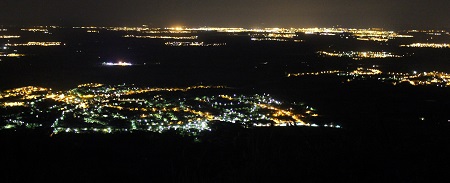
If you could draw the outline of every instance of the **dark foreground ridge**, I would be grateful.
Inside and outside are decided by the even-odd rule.
[[[278,181],[313,182],[331,181],[343,182],[427,182],[431,180],[444,180],[448,175],[449,157],[448,159],[450,136],[447,129],[435,126],[411,126],[406,129],[396,129],[388,128],[359,131],[344,129],[293,127],[280,127],[245,129],[230,123],[222,123],[227,125],[215,126],[212,131],[204,134],[196,140],[192,137],[184,137],[172,132],[161,133],[143,132],[120,134],[81,134],[65,133],[50,138],[48,132],[30,131],[2,131],[0,140],[2,163],[2,178],[5,182],[42,181],[86,182],[105,182],[109,181],[130,182],[270,182]]]

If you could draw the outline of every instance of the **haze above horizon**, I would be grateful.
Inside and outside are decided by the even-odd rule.
[[[289,0],[272,1],[266,0],[246,0],[242,1],[232,0],[223,2],[218,0],[202,0],[186,1],[178,0],[156,1],[133,0],[127,1],[109,0],[86,1],[88,0],[72,1],[40,0],[36,1],[28,0],[5,0],[0,16],[0,25],[71,25],[122,26],[133,26],[145,24],[150,27],[183,26],[195,27],[202,26],[229,27],[330,27],[335,26],[360,28],[379,27],[390,29],[405,29],[414,28],[419,29],[423,28],[436,29],[449,28],[450,24],[446,21],[450,18],[450,2],[443,0],[422,1],[416,0],[397,0],[393,1],[383,0],[345,0],[341,1],[323,0],[316,1],[310,0],[299,1]]]

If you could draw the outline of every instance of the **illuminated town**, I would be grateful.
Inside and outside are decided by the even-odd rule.
[[[312,28],[268,28],[214,27],[186,27],[180,26],[159,28],[149,27],[145,25],[133,27],[96,27],[98,26],[76,27],[44,26],[36,26],[24,28],[1,29],[3,33],[0,36],[0,40],[5,40],[2,44],[4,50],[8,48],[31,47],[46,47],[65,46],[66,42],[52,38],[53,33],[60,31],[64,28],[82,31],[89,34],[101,34],[111,32],[117,32],[119,37],[132,40],[136,39],[165,40],[157,43],[161,45],[173,47],[216,47],[229,46],[229,39],[215,40],[205,39],[205,37],[213,36],[222,36],[230,38],[244,38],[253,42],[292,42],[299,43],[299,45],[310,44],[319,37],[328,38],[336,37],[344,41],[354,40],[359,41],[378,42],[382,45],[389,45],[394,40],[401,40],[398,45],[399,47],[424,48],[450,48],[450,45],[436,39],[439,37],[444,38],[450,34],[444,30],[410,30],[400,31],[386,30],[382,28],[369,28],[365,29],[345,28],[320,28],[316,27]],[[346,51],[342,49],[317,49],[318,56],[335,57],[346,57],[358,60],[369,58],[400,58],[405,56],[405,53],[390,50],[382,51]],[[20,57],[29,56],[29,53],[20,53],[21,50],[4,51],[0,54],[1,57]],[[411,43],[411,40],[424,35],[429,36],[426,43]],[[30,35],[23,37],[27,34],[32,34],[37,38],[29,39]],[[46,41],[41,41],[40,36],[47,36]]]
[[[441,87],[446,87],[450,86],[450,74],[448,73],[434,71],[430,72],[421,72],[419,73],[415,71],[411,74],[395,73],[400,80],[399,82],[394,83],[392,84],[396,84],[406,82],[414,86],[421,85],[429,85]],[[393,73],[388,73],[393,75],[395,74]]]
[[[422,48],[450,48],[450,44],[445,43],[441,44],[437,43],[412,43],[414,44],[404,45],[400,45],[401,47],[405,47]]]
[[[6,46],[10,46],[12,47],[21,46],[45,46],[43,47],[52,46],[57,46],[64,45],[60,42],[29,42],[27,43],[16,43],[12,44],[8,43],[4,45]]]
[[[152,39],[175,39],[188,40],[192,40],[190,39],[194,40],[198,38],[198,36],[185,36],[187,37],[179,36],[147,36],[131,35],[126,35],[123,37],[130,38],[135,38]]]
[[[86,29],[89,31],[97,31],[101,30],[118,31],[135,32],[139,34],[130,34],[124,35],[124,37],[131,38],[165,39],[181,39],[186,40],[193,39],[197,39],[197,36],[189,36],[185,37],[181,36],[170,36],[170,34],[193,34],[203,32],[212,32],[237,34],[242,33],[246,33],[254,41],[283,41],[281,42],[289,41],[302,42],[296,38],[298,33],[301,33],[309,35],[330,36],[339,36],[347,39],[352,38],[363,41],[371,41],[386,42],[398,38],[412,38],[415,36],[411,35],[398,33],[394,31],[385,30],[380,28],[359,29],[349,28],[233,28],[211,27],[200,27],[196,28],[178,27],[156,28],[150,28],[146,26],[140,27],[72,27],[76,29]],[[164,35],[157,35],[159,34],[166,34]]]
[[[20,36],[16,35],[0,35],[0,39],[11,39],[20,38]]]
[[[47,33],[48,31],[48,29],[42,28],[25,28],[20,30],[24,31],[37,32],[43,32]]]
[[[218,46],[224,46],[227,44],[225,43],[212,43],[196,42],[166,42],[165,45],[168,46],[192,46],[196,47],[197,46],[201,47]]]
[[[398,55],[388,52],[374,52],[370,51],[364,52],[355,51],[341,52],[333,52],[319,51],[318,54],[322,56],[333,57],[347,57],[357,60],[368,58],[399,58],[404,56],[402,55]]]
[[[374,68],[364,68],[360,67],[356,69],[351,71],[345,71],[335,70],[315,72],[297,73],[288,73],[287,77],[313,76],[324,75],[334,75],[345,78],[347,82],[358,80],[374,80],[395,85],[404,83],[409,84],[413,86],[429,86],[446,87],[450,86],[450,74],[448,73],[435,71],[429,72],[420,72],[414,71],[410,73],[392,72],[383,73],[381,70]]]
[[[21,57],[25,56],[25,54],[15,53],[4,53],[0,52],[0,57]]]
[[[53,128],[53,134],[68,132],[74,133],[97,132],[105,133],[143,131],[162,132],[169,130],[174,130],[193,135],[203,131],[210,130],[209,123],[214,122],[222,122],[239,124],[246,128],[276,126],[309,126],[316,127],[320,126],[341,128],[338,124],[320,122],[313,119],[319,116],[315,108],[301,104],[288,104],[277,100],[268,94],[230,94],[196,95],[195,92],[200,91],[233,91],[224,86],[195,86],[184,88],[140,88],[133,85],[122,85],[108,86],[96,83],[81,84],[76,88],[66,91],[54,91],[48,88],[34,87],[30,86],[8,90],[0,93],[2,129],[48,127]],[[48,120],[54,121],[51,123],[45,122]]]

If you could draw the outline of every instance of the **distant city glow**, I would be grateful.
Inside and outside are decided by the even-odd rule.
[[[407,83],[414,86],[425,86],[450,87],[450,74],[448,73],[436,71],[426,72],[422,72],[412,71],[411,73],[391,72],[383,73],[381,70],[373,68],[366,68],[360,67],[355,70],[351,71],[344,71],[336,70],[315,72],[297,73],[289,73],[285,76],[290,77],[296,77],[307,76],[309,75],[314,76],[328,74],[328,75],[333,74],[346,78],[348,82],[356,80],[376,80],[382,82],[389,83],[395,85],[403,83]]]
[[[190,34],[200,32],[207,32],[212,31],[222,33],[248,33],[248,35],[256,41],[283,41],[295,38],[298,33],[302,33],[310,35],[329,36],[339,36],[348,40],[349,36],[354,38],[357,40],[386,42],[398,38],[412,38],[413,35],[400,34],[394,31],[385,30],[380,28],[359,29],[347,28],[277,28],[261,28],[217,27],[199,27],[195,28],[181,27],[155,28],[151,28],[145,26],[141,27],[73,27],[80,29],[87,29],[88,31],[104,29],[114,31],[134,31],[146,34]],[[130,34],[123,37],[145,38],[154,39],[193,39],[195,38],[190,36],[186,37],[181,36],[177,38],[177,36],[159,35],[134,35]],[[348,34],[348,36],[343,36],[344,34]],[[411,33],[415,31],[407,31]]]
[[[424,48],[450,48],[450,44],[446,43],[438,44],[440,43],[412,43],[414,44],[404,45],[400,45],[400,47],[407,47]]]
[[[0,53],[0,57],[21,57],[25,56],[25,54],[13,53]]]
[[[227,44],[225,43],[212,43],[196,42],[166,42],[165,45],[168,46],[186,46],[201,47],[218,46],[224,46]]]
[[[325,56],[334,57],[347,57],[352,58],[356,60],[367,58],[399,58],[404,56],[402,55],[398,55],[388,52],[375,52],[369,51],[363,52],[355,51],[339,52],[335,52],[319,51],[318,53],[321,55]]]
[[[126,35],[123,37],[130,38],[134,38],[151,39],[175,39],[179,40],[177,39],[184,40],[194,40],[198,38],[198,36],[150,36],[134,35]]]
[[[0,39],[11,39],[20,38],[20,36],[18,35],[0,35]]]
[[[38,28],[26,28],[24,29],[20,29],[23,31],[38,32],[48,32],[48,29]]]
[[[59,46],[63,44],[60,42],[29,42],[27,43],[20,44],[18,43],[8,43],[4,45],[7,46],[13,46],[11,47],[20,46],[45,46],[43,47],[52,46]]]

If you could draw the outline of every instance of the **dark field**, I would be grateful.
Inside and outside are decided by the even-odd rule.
[[[450,140],[447,130],[441,127],[425,125],[415,125],[401,128],[386,128],[365,130],[293,128],[238,129],[231,127],[225,127],[200,137],[201,142],[196,142],[191,138],[181,137],[171,133],[159,134],[118,134],[110,135],[88,134],[79,135],[65,134],[50,138],[45,134],[35,132],[2,132],[1,136],[2,154],[2,179],[7,182],[40,181],[89,182],[121,181],[142,182],[270,182],[278,181],[287,182],[327,182],[331,181],[348,182],[426,182],[448,178],[449,149],[447,145]]]

